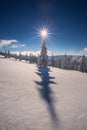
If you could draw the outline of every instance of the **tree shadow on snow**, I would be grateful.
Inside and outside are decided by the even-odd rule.
[[[40,76],[41,80],[40,82],[38,81],[33,81],[38,85],[39,85],[37,88],[42,98],[46,103],[49,111],[52,119],[56,128],[58,128],[59,122],[57,114],[55,110],[54,104],[53,93],[53,92],[50,87],[50,84],[55,84],[57,83],[52,80],[56,78],[55,77],[51,77],[49,74],[50,70],[50,68],[46,68],[38,67],[38,69],[36,73],[36,74]]]

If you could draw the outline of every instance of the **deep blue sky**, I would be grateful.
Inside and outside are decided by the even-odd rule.
[[[31,50],[32,51],[36,51],[40,50],[41,43],[41,39],[37,38],[38,39],[34,39],[35,36],[36,38],[38,31],[35,29],[43,26],[41,25],[49,27],[49,32],[54,33],[49,37],[51,41],[51,44],[48,40],[47,43],[48,50],[49,50],[55,54],[68,53],[78,53],[87,49],[87,2],[83,0],[1,0],[0,3],[0,39],[2,43],[2,40],[16,40],[19,42],[11,44],[20,45],[20,47],[16,48],[11,48],[11,45],[5,46],[0,49],[9,49],[13,51],[27,51]],[[21,47],[21,43],[26,45],[25,47]]]

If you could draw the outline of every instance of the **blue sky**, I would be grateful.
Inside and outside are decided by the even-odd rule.
[[[41,40],[39,37],[35,38],[36,37],[38,32],[39,27],[47,26],[45,27],[49,28],[49,32],[52,33],[49,37],[50,41],[47,41],[47,47],[50,52],[54,54],[66,54],[64,53],[71,54],[87,54],[87,6],[86,8],[87,3],[86,0],[31,0],[13,0],[15,1],[9,0],[1,0],[0,3],[0,50],[4,50],[17,51],[36,51],[40,50],[41,44]]]

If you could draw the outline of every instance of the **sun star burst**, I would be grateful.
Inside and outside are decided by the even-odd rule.
[[[46,38],[48,35],[48,33],[46,29],[42,29],[40,33],[40,34],[42,38]]]
[[[48,39],[50,32],[49,34],[49,29],[47,27],[43,27],[41,28],[40,26],[38,30],[37,28],[38,33],[37,33],[40,38],[44,39]]]

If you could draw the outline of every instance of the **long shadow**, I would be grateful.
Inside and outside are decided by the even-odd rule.
[[[56,78],[55,77],[51,77],[49,74],[50,70],[50,68],[46,68],[38,67],[38,69],[36,73],[38,75],[41,77],[41,82],[35,81],[34,82],[38,85],[39,85],[37,88],[40,93],[41,96],[43,100],[47,103],[48,109],[50,113],[52,119],[56,128],[58,128],[58,125],[59,123],[57,114],[55,110],[54,103],[53,92],[50,87],[50,84],[55,84],[57,83],[52,80]]]

